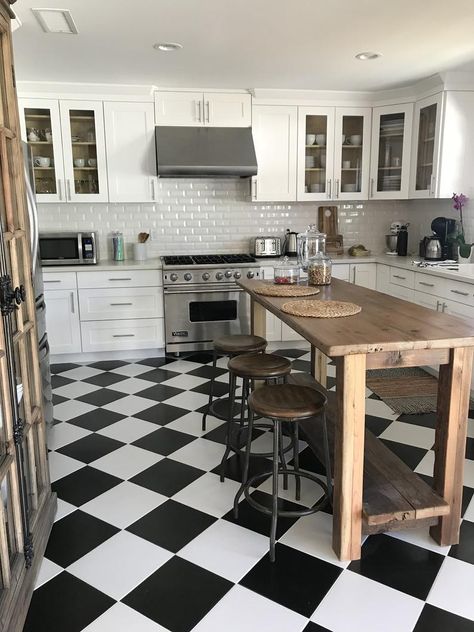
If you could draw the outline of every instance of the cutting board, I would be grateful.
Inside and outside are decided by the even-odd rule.
[[[328,238],[331,237],[336,237],[338,234],[338,213],[337,206],[320,206],[318,209],[318,227],[319,231],[326,234]]]

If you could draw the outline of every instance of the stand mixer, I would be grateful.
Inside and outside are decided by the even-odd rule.
[[[386,245],[388,249],[386,253],[388,255],[392,255],[397,256],[397,247],[398,235],[402,226],[407,224],[405,222],[397,220],[391,223],[390,228],[390,234],[385,234],[385,239]]]

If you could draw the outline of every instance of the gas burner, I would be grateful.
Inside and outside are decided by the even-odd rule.
[[[238,264],[247,264],[256,263],[256,259],[252,256],[247,254],[227,254],[223,255],[213,254],[208,255],[176,256],[164,256],[163,259],[165,265],[170,266],[215,265],[229,264],[233,265]]]
[[[193,261],[191,257],[189,256],[164,256],[163,259],[165,264],[168,265],[172,266],[179,265],[193,265]]]
[[[200,265],[205,264],[203,265],[212,264],[219,264],[224,263],[224,258],[220,255],[193,255],[192,258],[194,264]]]
[[[232,264],[233,263],[255,263],[256,259],[253,256],[245,254],[232,254],[228,255],[223,255],[222,257],[224,262]]]

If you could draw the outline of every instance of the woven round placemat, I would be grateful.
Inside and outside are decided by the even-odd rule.
[[[260,285],[254,289],[255,293],[266,296],[281,297],[297,297],[315,295],[321,291],[318,288],[304,285],[288,285],[284,284],[280,285],[272,283],[270,284]]]
[[[309,300],[303,301],[294,301],[283,304],[282,311],[297,316],[320,318],[333,318],[344,317],[354,315],[360,312],[362,308],[353,303],[337,301]]]

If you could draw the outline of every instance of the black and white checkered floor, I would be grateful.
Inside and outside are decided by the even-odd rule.
[[[223,452],[223,424],[209,417],[207,432],[201,432],[201,409],[206,403],[212,369],[209,354],[200,353],[182,359],[156,358],[134,362],[114,361],[86,365],[68,364],[52,366],[56,418],[61,421],[49,434],[50,464],[53,486],[59,497],[58,512],[25,625],[25,632],[242,632],[473,632],[474,626],[474,420],[469,421],[461,541],[458,546],[439,548],[422,529],[374,536],[365,539],[360,562],[340,563],[331,550],[331,514],[322,512],[304,518],[279,520],[277,559],[272,566],[268,558],[269,519],[242,502],[237,523],[230,512],[239,474],[236,455],[228,460],[228,479],[222,485],[215,471]],[[383,402],[367,392],[367,425],[412,468],[429,479],[433,467],[434,415],[396,416]],[[286,349],[280,353],[294,360],[294,370],[309,370],[309,354],[303,349]],[[302,505],[312,506],[321,494],[314,483],[303,481]],[[303,468],[321,474],[321,466],[303,443],[300,462]],[[224,359],[219,361],[218,394],[227,392]],[[263,502],[270,501],[268,480],[252,493]],[[271,438],[267,432],[255,437],[254,445],[267,446]],[[263,458],[253,458],[252,467],[255,472],[269,465]],[[290,487],[282,503],[290,506],[295,502]]]

